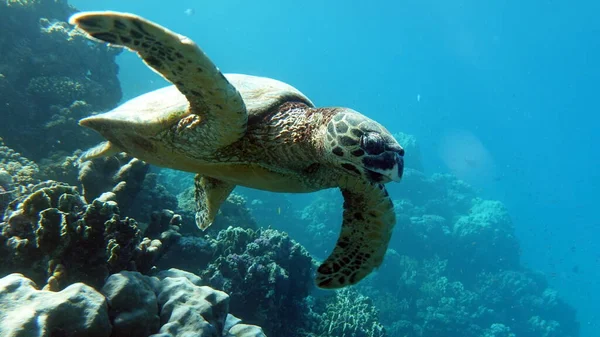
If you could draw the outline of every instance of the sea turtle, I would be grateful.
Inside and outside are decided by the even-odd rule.
[[[153,91],[132,99],[111,111],[82,119],[79,123],[100,133],[107,141],[85,153],[83,160],[124,152],[154,165],[197,173],[195,181],[197,210],[196,223],[202,230],[211,225],[222,203],[237,185],[269,191],[298,193],[340,187],[344,199],[343,221],[340,236],[332,253],[317,269],[316,284],[322,288],[338,288],[357,283],[382,263],[395,221],[393,205],[384,186],[387,182],[400,180],[402,175],[404,150],[383,126],[361,114],[348,108],[316,108],[308,98],[294,87],[274,79],[240,74],[223,74],[194,42],[159,25],[132,14],[105,11],[77,13],[69,21],[92,38],[134,50],[146,64],[174,85]]]

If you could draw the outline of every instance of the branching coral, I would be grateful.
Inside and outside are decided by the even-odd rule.
[[[39,178],[37,177],[39,170],[38,164],[26,158],[19,153],[5,145],[2,138],[0,138],[0,171],[4,172],[0,181],[0,185],[5,191],[13,188],[19,185],[25,186],[28,184],[39,182]]]
[[[378,320],[378,311],[374,306],[369,298],[352,289],[344,289],[325,297],[316,299],[315,303],[309,316],[310,318],[307,325],[310,331],[302,331],[302,336],[341,337],[381,337],[386,336],[385,330]]]

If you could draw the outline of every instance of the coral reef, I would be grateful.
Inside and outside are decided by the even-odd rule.
[[[10,190],[20,185],[23,186],[34,183],[39,182],[38,174],[40,169],[36,163],[24,157],[19,153],[5,145],[2,138],[0,138],[0,185],[4,191]]]
[[[120,85],[117,76],[118,69],[114,57],[122,50],[90,41],[66,23],[68,16],[76,11],[63,0],[57,1],[41,0],[0,2],[0,28],[3,33],[0,39],[0,91],[0,115],[5,116],[0,127],[0,133],[8,145],[36,161],[56,151],[64,151],[71,153],[76,149],[92,145],[100,139],[97,135],[78,126],[78,120],[94,112],[111,108],[121,99]]]
[[[58,151],[54,152],[47,157],[39,161],[39,176],[44,178],[44,180],[50,180],[59,181],[74,186],[80,185],[79,177],[80,165],[79,159],[82,153],[82,150],[76,150],[72,153],[67,153],[63,151]]]
[[[121,218],[117,204],[113,201],[102,201],[97,199],[88,205],[79,194],[76,188],[65,184],[48,181],[31,188],[31,194],[11,202],[4,217],[4,222],[0,223],[0,249],[3,257],[0,267],[0,275],[15,271],[25,274],[39,284],[46,284],[47,289],[58,290],[76,282],[83,282],[97,288],[110,274],[123,270],[138,270],[147,273],[163,251],[162,241],[145,239],[135,221],[129,217]],[[177,229],[178,224],[174,221],[168,232],[161,237],[170,243],[173,239],[172,231]]]
[[[380,317],[391,336],[439,336],[458,335],[467,337],[472,336],[506,336],[523,335],[539,337],[552,335],[544,332],[550,329],[558,336],[567,336],[574,337],[579,335],[579,329],[573,309],[557,298],[556,292],[549,288],[543,276],[524,270],[517,270],[497,272],[484,272],[479,270],[474,283],[464,281],[462,276],[451,271],[448,261],[438,257],[428,258],[415,258],[399,254],[392,250],[388,255],[380,271],[359,287],[362,292],[370,296],[381,313]]]
[[[0,215],[3,214],[5,209],[9,202],[25,193],[28,185],[39,182],[39,173],[40,169],[36,163],[24,157],[19,153],[8,147],[3,143],[3,139],[0,137]]]
[[[131,205],[142,187],[149,165],[144,162],[120,152],[118,155],[90,160],[82,163],[79,172],[79,179],[83,187],[83,195],[85,199],[90,201],[99,198],[104,201],[112,200],[118,203],[122,210],[127,210]]]
[[[187,172],[179,171],[174,170],[166,168],[159,168],[157,174],[157,179],[158,183],[164,186],[174,195],[179,195],[190,187],[194,185],[194,180],[195,174]]]
[[[401,133],[394,135],[407,151],[403,183],[387,185],[398,219],[388,254],[380,270],[355,288],[327,293],[313,289],[314,261],[308,251],[321,260],[329,254],[340,231],[342,199],[338,190],[322,191],[302,209],[285,196],[233,193],[222,206],[214,224],[202,234],[194,223],[193,175],[154,167],[124,154],[88,161],[79,166],[80,151],[101,140],[95,133],[78,126],[78,119],[113,107],[121,98],[115,56],[122,50],[91,41],[64,22],[75,10],[64,0],[11,0],[0,3],[0,86],[0,202],[0,276],[9,275],[0,280],[0,336],[190,336],[264,337],[259,327],[242,324],[232,313],[264,328],[269,336],[385,336],[392,336],[577,337],[580,329],[573,310],[549,287],[544,276],[519,266],[519,248],[509,214],[501,202],[481,199],[470,185],[448,174],[425,175],[416,137]],[[260,225],[281,228],[291,235],[272,229],[258,229]],[[197,274],[175,270],[174,266]],[[82,194],[74,187],[81,183]]]
[[[302,329],[301,334],[306,337],[311,336],[334,337],[383,337],[387,335],[383,326],[379,323],[378,312],[369,298],[361,294],[355,290],[346,288],[329,295],[315,299],[307,319],[306,329]]]
[[[101,337],[148,337],[183,337],[192,335],[203,337],[266,337],[261,328],[253,325],[242,324],[240,319],[228,313],[229,298],[227,294],[198,284],[200,279],[193,274],[171,269],[152,277],[144,276],[137,272],[121,272],[110,276],[103,285],[100,292],[82,283],[75,283],[59,292],[37,290],[34,282],[19,274],[12,274],[0,279],[0,307],[7,310],[0,311],[0,335],[10,337],[40,336]]]
[[[306,305],[305,300],[313,286],[314,262],[304,247],[289,238],[286,234],[270,229],[260,229],[256,230],[230,227],[221,231],[216,238],[208,236],[204,238],[184,236],[174,245],[169,250],[161,260],[157,267],[175,266],[189,271],[198,272],[202,279],[202,284],[224,291],[229,294],[231,299],[230,306],[231,312],[251,323],[259,325],[270,335],[288,336],[295,327],[302,326]]]
[[[191,219],[183,219],[187,214],[180,209],[177,198],[164,186],[158,182],[156,173],[147,173],[144,179],[140,190],[128,209],[127,210],[127,214],[139,220],[139,222],[146,224],[150,221],[153,213],[163,209],[174,210],[183,217],[181,222],[188,225],[184,227],[187,231],[190,228],[196,228],[193,218]]]
[[[148,173],[151,167],[146,163],[122,153],[112,156],[99,158],[84,162],[80,166],[78,178],[83,187],[83,194],[87,200],[99,199],[103,201],[113,200],[118,203],[121,212],[136,219],[143,228],[147,227],[154,213],[166,210],[179,210],[177,198],[158,181],[157,173]],[[184,223],[194,224],[194,216],[188,217],[188,213],[183,209],[180,213],[186,218]]]
[[[205,284],[228,293],[231,297],[231,311],[251,323],[260,323],[268,335],[281,336],[288,335],[293,332],[288,330],[302,317],[304,310],[303,298],[307,297],[312,286],[312,278],[314,263],[307,251],[300,245],[289,238],[286,234],[269,229],[254,230],[238,228],[230,228],[220,232],[217,238],[213,240],[216,258],[200,274]]]
[[[309,235],[298,235],[301,239],[299,240],[316,256],[323,259],[327,257],[338,238],[339,232],[339,227],[342,222],[342,215],[341,208],[343,201],[341,194],[337,189],[319,192],[317,198],[301,211],[299,218],[305,229],[298,225],[294,227],[300,227]]]
[[[376,275],[361,283],[358,289],[373,300],[380,313],[381,320],[390,336],[443,336],[452,335],[469,336],[496,335],[500,336],[523,335],[538,337],[556,335],[573,337],[578,336],[579,328],[573,309],[557,298],[556,294],[541,278],[522,268],[519,262],[519,248],[510,216],[501,202],[481,199],[468,184],[449,175],[435,174],[429,177],[416,170],[407,169],[402,185],[388,185],[398,220],[384,264]],[[324,258],[335,239],[339,226],[339,196],[332,191],[322,193],[290,222],[304,231],[296,235],[316,257]]]
[[[504,205],[500,201],[483,200],[476,197],[468,214],[462,216],[453,224],[453,239],[455,250],[454,254],[460,256],[460,262],[454,261],[466,270],[485,270],[500,271],[504,269],[514,269],[519,267],[519,245],[515,237],[512,222]]]

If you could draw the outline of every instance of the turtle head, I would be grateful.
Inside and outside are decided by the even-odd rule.
[[[400,181],[404,167],[404,150],[390,133],[382,125],[351,109],[344,109],[333,116],[327,126],[325,148],[334,162],[339,165],[346,171],[352,174],[360,176],[373,183],[386,183],[390,181]]]

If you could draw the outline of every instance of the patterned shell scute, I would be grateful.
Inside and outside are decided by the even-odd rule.
[[[290,85],[280,81],[269,78],[263,77],[240,74],[224,74],[227,79],[240,93],[245,103],[248,115],[264,112],[276,106],[288,101],[297,101],[306,103],[310,108],[315,106],[302,92]]]

